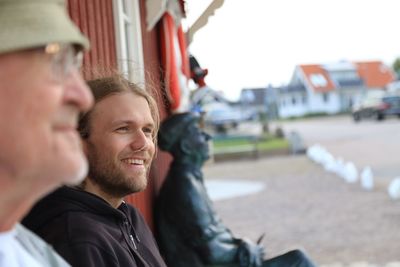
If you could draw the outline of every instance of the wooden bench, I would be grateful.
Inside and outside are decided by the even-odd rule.
[[[259,152],[258,145],[261,139],[261,137],[257,135],[236,135],[234,136],[220,136],[214,137],[214,139],[225,140],[244,140],[248,142],[248,143],[240,145],[236,145],[231,147],[226,147],[214,148],[211,144],[210,153],[214,158],[224,158],[222,157],[231,158],[239,158],[242,156],[251,156],[254,158],[259,158]]]

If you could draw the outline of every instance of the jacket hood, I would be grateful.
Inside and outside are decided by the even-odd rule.
[[[32,231],[35,231],[51,221],[68,212],[89,212],[101,215],[113,219],[122,220],[125,218],[125,214],[121,211],[112,207],[111,205],[101,198],[91,193],[71,187],[63,186],[48,195],[38,202],[31,210],[27,216],[23,219],[22,223],[29,226]]]

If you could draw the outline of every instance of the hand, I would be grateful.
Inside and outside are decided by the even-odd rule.
[[[262,265],[264,254],[264,248],[260,245],[255,244],[248,240],[242,239],[240,242],[237,252],[237,256],[239,261],[239,266],[242,267],[261,267]]]

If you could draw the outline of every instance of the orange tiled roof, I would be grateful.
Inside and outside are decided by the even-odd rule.
[[[306,79],[307,79],[308,83],[313,89],[313,91],[318,92],[326,92],[331,91],[335,89],[335,86],[333,82],[330,78],[328,74],[321,66],[322,65],[299,65],[299,66],[302,70]],[[316,75],[314,74],[319,74],[323,76],[326,80],[327,82],[325,86],[316,86],[312,83],[311,79],[311,75]]]
[[[389,83],[395,80],[395,76],[392,70],[385,65],[380,61],[371,61],[367,62],[354,62],[357,66],[358,75],[364,80],[364,84],[368,87],[384,87]]]

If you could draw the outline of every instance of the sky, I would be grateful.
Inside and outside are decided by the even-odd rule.
[[[225,0],[224,5],[215,11],[214,16],[210,17],[207,25],[196,33],[189,47],[189,52],[194,55],[202,67],[210,70],[205,82],[212,88],[224,93],[226,97],[232,100],[237,100],[243,88],[265,87],[269,85],[280,86],[289,82],[296,65],[303,64],[317,64],[334,63],[342,60],[357,61],[380,60],[391,66],[395,59],[400,56],[400,0]],[[211,0],[188,0],[186,26],[191,25]]]

